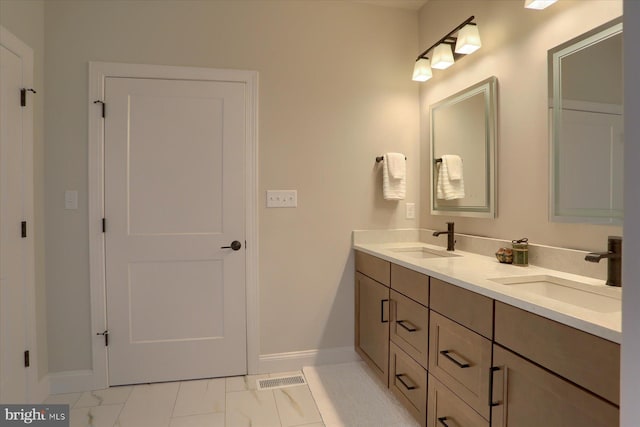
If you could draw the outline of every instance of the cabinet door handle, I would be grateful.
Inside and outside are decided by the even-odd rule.
[[[403,320],[400,320],[396,321],[396,323],[409,332],[413,332],[417,331],[416,327],[414,325],[407,321]],[[408,324],[409,326],[405,325]]]
[[[447,417],[440,417],[437,419],[440,424],[445,427],[449,427],[450,426],[446,423]]]
[[[455,364],[460,368],[469,368],[471,364],[461,362],[457,360],[450,355],[451,351],[449,350],[443,350],[439,353],[451,361]]]
[[[408,390],[413,390],[417,388],[417,386],[415,385],[410,385],[405,382],[402,378],[402,377],[406,377],[409,378],[404,374],[397,374],[395,376],[402,385]]]
[[[493,401],[493,392],[494,376],[494,372],[498,371],[502,368],[498,367],[490,367],[489,380],[489,391],[488,395],[489,397],[489,401],[488,403],[490,407],[493,407],[498,406],[502,403],[498,402],[497,403]]]
[[[380,319],[381,323],[387,323],[389,322],[388,317],[386,321],[384,318],[384,302],[389,303],[389,300],[387,299],[383,299],[382,301],[381,299],[380,306],[381,310]]]

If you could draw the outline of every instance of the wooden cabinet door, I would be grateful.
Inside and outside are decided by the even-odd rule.
[[[358,353],[370,366],[380,378],[383,383],[388,386],[389,331],[389,288],[358,272],[356,272],[356,305],[356,329],[355,346]]]
[[[580,388],[497,345],[494,345],[494,367],[499,369],[493,372],[492,409],[491,427],[615,427],[619,425],[619,411],[617,407]]]

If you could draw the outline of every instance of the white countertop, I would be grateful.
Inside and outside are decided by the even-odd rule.
[[[599,312],[524,291],[512,286],[501,284],[488,279],[506,277],[538,275],[548,275],[583,283],[585,287],[592,286],[621,299],[621,288],[613,288],[605,285],[603,280],[596,279],[530,265],[523,267],[500,263],[494,258],[462,251],[454,251],[459,257],[418,258],[392,250],[400,248],[423,247],[438,250],[445,249],[422,242],[402,242],[398,243],[354,243],[353,248],[410,269],[489,297],[617,343],[621,343],[621,311],[606,313]]]

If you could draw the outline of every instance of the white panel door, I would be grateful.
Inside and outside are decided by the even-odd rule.
[[[22,112],[20,104],[20,90],[22,86],[22,62],[21,58],[0,44],[0,353],[0,403],[25,403],[27,399],[27,371],[24,366],[24,351],[28,348],[26,314],[25,258],[23,252],[26,242],[21,236],[21,223],[23,219],[23,183]]]
[[[234,82],[126,78],[109,78],[105,79],[105,182],[107,323],[109,332],[108,361],[110,385],[153,382],[246,374],[245,223],[244,167],[245,109],[245,84]],[[238,251],[227,247],[236,240],[243,246]]]

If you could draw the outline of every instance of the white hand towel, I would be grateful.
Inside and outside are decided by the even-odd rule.
[[[448,175],[451,180],[457,180],[462,179],[463,173],[463,163],[461,157],[457,155],[442,155],[443,162],[447,162]]]
[[[406,161],[404,155],[399,153],[388,153],[384,155],[383,166],[383,196],[385,200],[402,200],[405,198],[406,190],[406,166],[404,166]],[[401,156],[403,164],[403,170],[401,174],[399,174],[400,178],[393,178],[389,169],[390,162],[389,159],[389,154],[398,154]]]
[[[461,199],[465,197],[464,184],[462,173],[460,173],[460,179],[451,179],[450,176],[448,155],[442,155],[442,162],[435,164],[438,169],[436,191],[437,189],[437,198],[447,200]]]
[[[405,155],[401,153],[386,153],[384,161],[387,163],[388,170],[391,178],[396,179],[401,179],[405,177],[406,171],[406,162]]]

